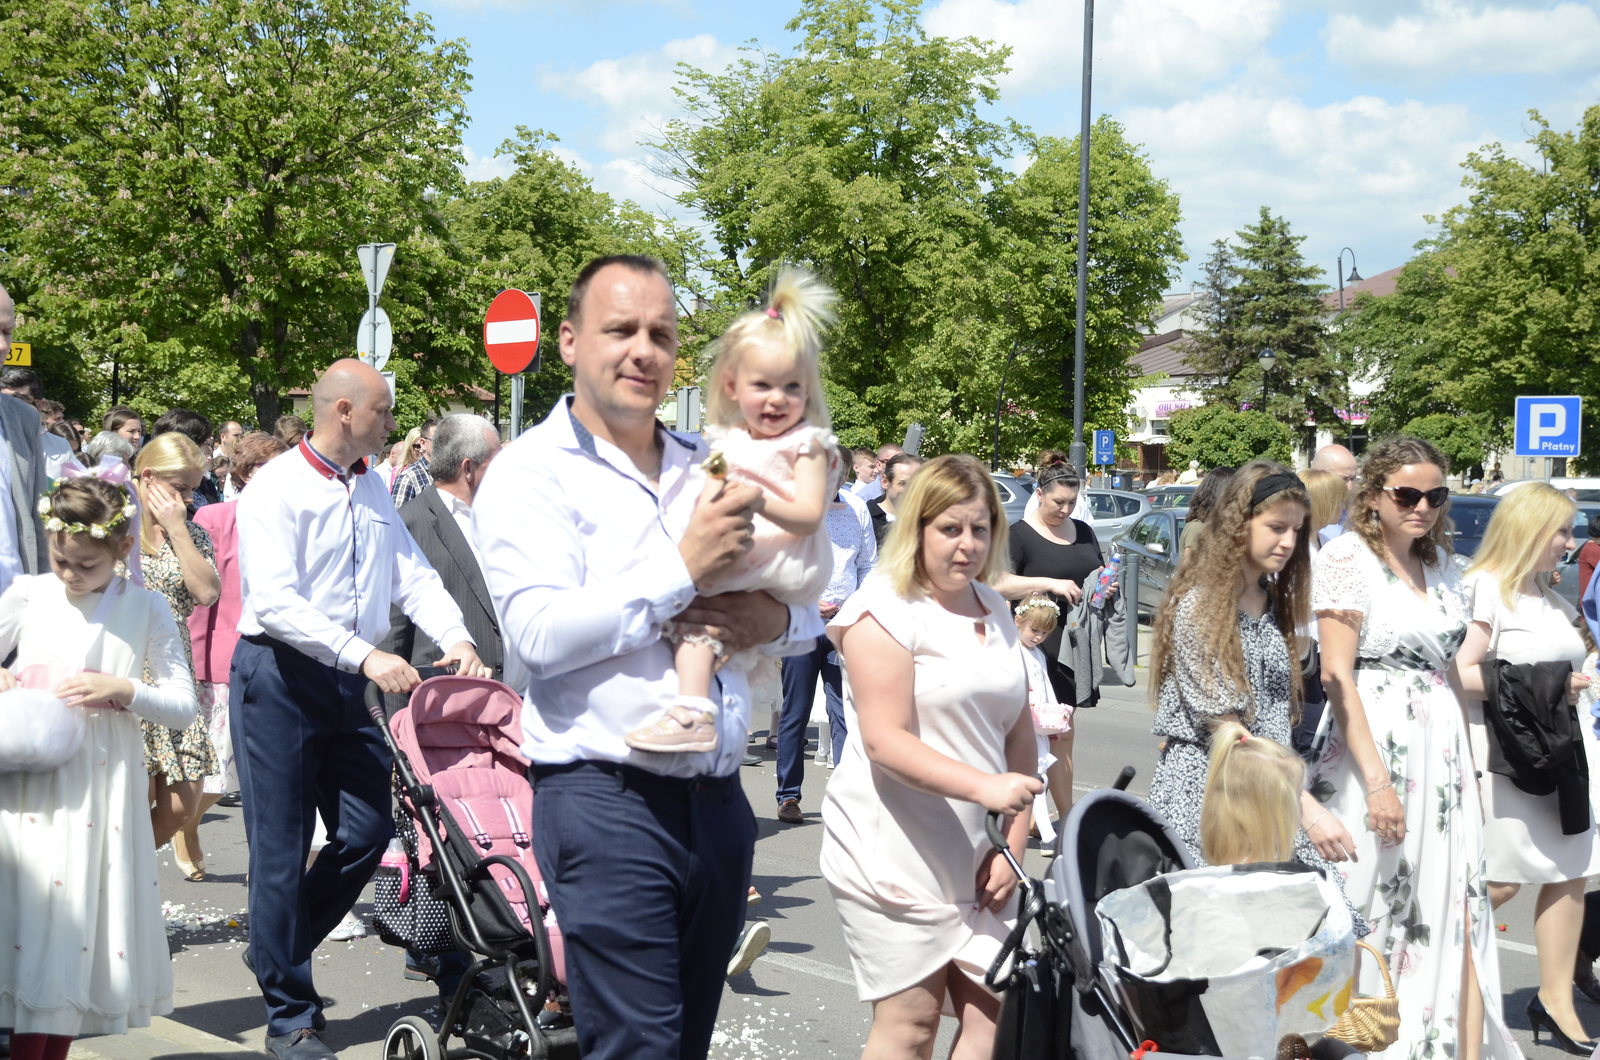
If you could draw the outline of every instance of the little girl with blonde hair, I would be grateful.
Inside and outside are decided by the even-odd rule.
[[[775,280],[766,307],[741,314],[714,346],[714,361],[706,388],[707,438],[712,448],[700,501],[716,497],[730,479],[760,486],[763,500],[754,518],[751,548],[733,570],[702,590],[708,594],[762,589],[786,604],[816,604],[830,579],[832,548],[823,525],[828,501],[833,442],[820,371],[821,334],[832,318],[833,292],[808,273],[786,268]],[[667,753],[709,752],[717,749],[717,706],[710,698],[712,676],[725,660],[722,644],[699,628],[669,629],[674,642],[679,694],[644,725],[626,734],[627,745],[638,750]]]
[[[1065,815],[1072,806],[1072,763],[1071,718],[1075,708],[1058,701],[1048,675],[1047,661],[1040,646],[1059,625],[1060,617],[1059,607],[1047,593],[1033,593],[1020,600],[1014,609],[1027,679],[1029,704],[1039,745],[1040,771],[1045,777],[1050,800],[1054,802],[1058,814]],[[1035,801],[1036,823],[1042,840],[1048,844],[1053,837],[1043,793]]]

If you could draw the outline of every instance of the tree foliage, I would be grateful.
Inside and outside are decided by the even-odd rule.
[[[1208,404],[1195,408],[1176,411],[1170,416],[1168,454],[1173,466],[1183,466],[1196,459],[1203,469],[1225,466],[1236,467],[1254,459],[1272,459],[1289,464],[1293,455],[1294,438],[1290,430],[1282,421],[1259,411],[1234,411],[1221,404]]]
[[[1401,427],[1399,433],[1429,441],[1446,457],[1452,470],[1460,474],[1473,467],[1482,465],[1491,444],[1490,429],[1485,417],[1478,415],[1454,415],[1435,413],[1411,419]]]
[[[1190,361],[1201,373],[1200,389],[1208,401],[1234,409],[1260,409],[1265,383],[1266,412],[1279,421],[1292,425],[1297,445],[1308,452],[1314,445],[1315,428],[1340,425],[1339,412],[1348,406],[1348,372],[1340,365],[1323,326],[1322,285],[1313,282],[1318,270],[1306,263],[1298,247],[1305,237],[1293,235],[1287,222],[1263,205],[1255,223],[1236,232],[1237,243],[1217,242],[1202,274],[1200,312],[1205,324],[1192,335]],[[1273,351],[1276,361],[1265,377],[1258,358],[1264,349]]]
[[[1071,415],[1071,360],[1077,195],[1076,142],[1040,138],[982,117],[1004,69],[1005,51],[983,41],[930,38],[921,30],[917,0],[808,0],[789,28],[802,36],[793,56],[752,47],[724,73],[680,67],[680,93],[689,117],[669,124],[661,144],[664,170],[683,188],[678,200],[707,218],[720,298],[699,326],[713,334],[723,318],[758,299],[777,265],[796,261],[819,271],[841,294],[840,319],[831,333],[825,369],[840,435],[897,440],[912,421],[925,424],[928,449],[988,452],[1002,376],[1014,408],[1004,421],[1004,455],[1065,442]],[[1091,248],[1086,421],[1120,427],[1128,393],[1126,357],[1180,258],[1176,199],[1114,123],[1102,120],[1091,140]],[[1019,177],[1003,164],[1020,149],[1033,157]]]

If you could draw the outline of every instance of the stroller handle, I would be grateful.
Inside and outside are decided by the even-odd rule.
[[[377,684],[369,681],[364,689],[364,704],[369,714],[380,723],[384,720],[383,699],[384,694]],[[444,666],[420,666],[415,668],[420,680],[424,681],[434,677],[456,675],[457,667],[453,665]]]

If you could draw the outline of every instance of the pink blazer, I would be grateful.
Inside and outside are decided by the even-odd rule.
[[[192,644],[195,680],[220,684],[228,684],[232,656],[239,636],[237,628],[241,612],[241,598],[235,501],[204,505],[196,511],[193,521],[210,533],[215,552],[215,561],[221,584],[221,592],[217,603],[208,607],[195,607],[187,620]]]

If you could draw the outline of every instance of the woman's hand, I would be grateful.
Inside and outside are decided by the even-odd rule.
[[[14,673],[10,670],[6,668],[0,667],[0,692],[7,691],[19,687],[19,682]]]
[[[1044,788],[1043,782],[1036,777],[1014,772],[986,775],[979,783],[974,801],[989,811],[1009,816],[1026,812],[1031,809],[1034,799]]]
[[[1069,606],[1074,606],[1079,603],[1083,594],[1082,587],[1075,582],[1065,579],[1054,580],[1050,590],[1063,597]]]
[[[1369,792],[1366,797],[1367,809],[1366,822],[1368,829],[1378,835],[1381,842],[1398,843],[1405,838],[1405,822],[1403,805],[1392,783],[1384,782],[1381,786]]]
[[[1569,684],[1568,701],[1569,705],[1577,705],[1582,692],[1588,689],[1592,680],[1586,675],[1574,672],[1570,677]]]
[[[109,701],[124,707],[130,704],[135,690],[130,680],[112,675],[85,671],[63,680],[53,693],[70,707]]]
[[[1308,836],[1319,853],[1329,862],[1357,861],[1355,840],[1339,818],[1330,811],[1320,810],[1306,828]]]
[[[175,490],[160,480],[151,479],[143,490],[145,503],[153,519],[171,537],[187,534],[185,523],[187,516],[186,506]]]
[[[980,863],[976,879],[976,905],[996,912],[1003,912],[1017,885],[1017,877],[998,850],[989,850]]]

